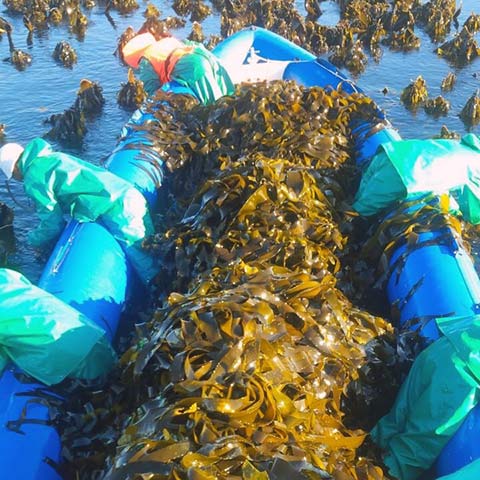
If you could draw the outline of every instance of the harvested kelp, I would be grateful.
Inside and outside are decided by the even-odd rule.
[[[109,422],[109,435],[96,434],[89,447],[98,458],[109,454],[107,479],[120,479],[136,473],[153,474],[161,478],[283,478],[287,471],[294,478],[299,478],[384,479],[381,467],[369,456],[355,456],[367,432],[347,429],[343,423],[342,398],[346,385],[358,378],[357,370],[366,358],[365,343],[390,331],[389,323],[354,306],[338,288],[336,277],[341,267],[338,256],[348,241],[340,226],[351,221],[346,209],[346,175],[353,167],[349,165],[349,123],[353,116],[364,116],[380,126],[380,113],[372,101],[359,94],[352,95],[280,82],[239,87],[235,96],[222,98],[214,105],[203,108],[187,97],[180,98],[159,92],[156,99],[162,103],[150,112],[157,118],[144,127],[154,150],[161,153],[172,173],[173,191],[179,192],[171,209],[158,224],[159,231],[145,246],[162,261],[168,286],[165,301],[147,323],[137,329],[138,336],[122,358],[122,396],[112,392],[102,405],[116,405],[116,418],[100,409]],[[114,454],[112,421],[122,430]],[[100,443],[108,444],[108,449],[99,453]],[[79,453],[70,452],[78,466]],[[257,122],[251,122],[251,111],[255,111]]]
[[[348,384],[343,399],[342,408],[345,413],[344,424],[352,428],[361,428],[368,431],[378,422],[379,418],[385,415],[389,412],[398,392],[410,369],[415,359],[424,347],[424,338],[417,332],[408,330],[403,332],[397,331],[393,333],[389,332],[368,342],[365,348],[367,359],[359,370],[359,378]]]
[[[208,112],[207,123],[196,122],[197,134],[188,138],[197,145],[193,151],[208,155],[211,168],[208,180],[199,184],[179,223],[155,237],[150,245],[170,272],[171,285],[181,293],[172,293],[147,326],[148,335],[123,355],[125,381],[134,386],[137,403],[143,405],[131,419],[123,437],[119,441],[119,451],[109,475],[114,479],[139,470],[140,463],[154,455],[163,463],[163,473],[180,476],[195,472],[217,479],[236,474],[246,479],[247,471],[272,472],[276,459],[288,460],[291,467],[304,461],[317,476],[342,471],[346,479],[383,473],[366,460],[352,461],[365,433],[345,430],[341,422],[340,395],[364,356],[364,342],[389,330],[387,322],[356,309],[336,287],[335,274],[341,266],[335,254],[346,242],[337,224],[340,215],[333,209],[346,197],[334,175],[348,159],[346,122],[359,105],[369,101],[319,89],[303,90],[295,84],[273,86],[245,87],[240,98],[224,98]],[[251,110],[259,112],[257,126],[250,121]],[[152,400],[160,407],[153,418],[149,405]],[[183,164],[168,162],[171,169]],[[191,161],[198,167],[199,155]],[[157,438],[153,445],[147,438]]]

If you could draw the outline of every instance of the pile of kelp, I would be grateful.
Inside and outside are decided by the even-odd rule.
[[[172,171],[170,207],[159,220],[158,231],[146,246],[164,265],[157,282],[159,306],[151,317],[137,327],[135,338],[122,356],[119,376],[101,391],[71,396],[68,412],[63,412],[65,456],[73,478],[154,479],[381,479],[386,477],[371,447],[365,446],[366,431],[353,427],[348,428],[343,420],[345,410],[355,416],[379,391],[355,389],[354,403],[349,404],[348,385],[359,381],[359,367],[380,359],[391,367],[400,365],[394,358],[407,355],[394,338],[390,324],[357,306],[340,290],[339,278],[348,281],[339,256],[348,248],[354,215],[347,204],[355,170],[350,159],[350,132],[347,126],[354,116],[366,117],[380,129],[382,121],[373,102],[360,94],[352,95],[280,82],[239,87],[235,96],[222,98],[213,106],[203,107],[186,98],[159,93],[151,110],[157,118],[147,125],[149,137]],[[383,405],[384,411],[373,411],[377,419],[391,405]],[[367,343],[375,342],[367,359]]]

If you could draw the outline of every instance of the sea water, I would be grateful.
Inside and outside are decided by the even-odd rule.
[[[140,8],[132,13],[123,15],[115,11],[110,12],[115,24],[113,27],[105,15],[105,7],[100,5],[86,12],[89,24],[83,38],[71,32],[67,25],[54,26],[34,32],[32,45],[27,44],[27,31],[20,16],[12,16],[5,9],[0,15],[13,24],[13,39],[15,47],[28,52],[32,57],[32,64],[20,72],[8,60],[10,48],[5,34],[0,42],[0,123],[6,123],[6,134],[4,141],[20,143],[24,145],[37,136],[42,136],[51,128],[43,122],[53,114],[61,113],[73,104],[81,80],[85,78],[100,83],[106,103],[101,113],[87,120],[87,133],[81,145],[69,148],[54,143],[54,147],[96,164],[102,164],[114,147],[121,129],[131,114],[118,106],[116,97],[122,83],[127,81],[127,69],[114,54],[120,36],[129,24],[137,30],[145,19],[143,15],[148,2],[139,2]],[[480,58],[461,68],[456,68],[434,53],[437,44],[432,43],[427,34],[418,27],[415,32],[421,39],[421,49],[408,52],[393,52],[384,47],[379,63],[370,58],[365,72],[356,77],[350,75],[385,111],[394,126],[403,138],[428,138],[439,134],[442,124],[462,135],[468,131],[458,115],[470,96],[480,87]],[[12,181],[11,190],[19,207],[9,195],[1,178],[0,180],[0,199],[15,209],[15,221],[16,251],[9,257],[10,264],[35,282],[40,276],[44,263],[29,246],[26,237],[28,231],[36,226],[37,220],[24,194],[22,185]],[[401,91],[420,74],[426,80],[429,96],[433,98],[441,94],[452,103],[448,116],[436,118],[428,115],[420,107],[415,114],[406,109],[400,101]],[[69,41],[78,54],[78,63],[68,69],[55,61],[52,56],[56,45],[63,40]],[[339,18],[338,5],[332,1],[320,2],[323,13],[318,22],[334,26]],[[463,0],[463,7],[459,19],[460,26],[472,12],[480,14],[480,3],[476,0]],[[201,23],[206,35],[219,33],[220,17],[215,12]],[[443,93],[440,88],[441,80],[450,72],[457,74],[457,82],[452,92]],[[168,1],[153,1],[164,17],[175,15]],[[186,38],[191,30],[191,23],[187,21],[186,27],[172,32],[180,38]],[[303,13],[303,0],[297,1],[297,8]]]

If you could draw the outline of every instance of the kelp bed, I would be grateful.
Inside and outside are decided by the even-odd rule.
[[[138,325],[130,347],[123,354],[118,375],[102,391],[77,392],[61,413],[67,477],[79,479],[302,479],[325,478],[366,480],[387,478],[360,425],[369,426],[387,411],[410,364],[413,342],[396,340],[389,322],[360,308],[369,271],[357,258],[363,238],[352,243],[355,215],[349,208],[356,170],[351,160],[349,123],[355,117],[368,119],[379,129],[383,121],[374,103],[365,96],[315,88],[305,89],[291,82],[239,86],[235,96],[220,99],[214,106],[202,107],[183,97],[158,94],[151,109],[157,119],[142,127],[153,144],[141,147],[159,152],[169,168],[169,208],[158,218],[157,233],[145,245],[164,265],[156,284],[157,306],[151,318]]]

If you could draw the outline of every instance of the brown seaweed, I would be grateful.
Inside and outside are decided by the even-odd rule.
[[[419,105],[424,104],[428,97],[428,93],[426,83],[422,76],[420,75],[404,89],[401,95],[400,99],[405,106],[414,108]]]
[[[341,269],[339,257],[348,240],[339,225],[349,222],[343,173],[349,171],[349,122],[353,115],[376,119],[378,109],[366,96],[279,83],[240,86],[235,96],[222,98],[214,105],[205,108],[188,99],[159,92],[156,99],[163,106],[150,111],[156,118],[144,128],[152,142],[151,147],[167,160],[176,201],[158,225],[158,233],[145,244],[152,253],[160,258],[165,270],[158,276],[168,281],[165,300],[137,331],[138,335],[122,357],[122,398],[109,396],[102,404],[116,406],[117,420],[102,407],[98,415],[90,415],[94,438],[109,447],[95,454],[107,459],[107,478],[114,479],[128,475],[154,473],[160,478],[280,478],[286,471],[296,478],[382,479],[385,475],[372,457],[355,454],[364,441],[366,431],[347,428],[343,422],[342,398],[347,385],[358,377],[357,369],[366,359],[365,345],[370,340],[391,330],[387,322],[354,306],[338,287],[337,276]],[[100,437],[102,416],[110,428],[114,421],[122,430],[115,449],[111,434]],[[77,460],[81,443],[70,455],[80,470],[88,463]],[[91,451],[95,444],[86,440],[86,451]],[[251,111],[257,112],[257,122],[251,122]]]
[[[74,48],[66,41],[62,41],[57,44],[53,53],[54,59],[58,61],[67,67],[72,67],[77,61],[77,55]]]
[[[119,105],[128,110],[133,110],[137,108],[147,99],[147,95],[143,87],[143,83],[135,78],[132,68],[128,70],[128,80],[126,83],[122,83],[121,88],[117,95],[117,101]]]

